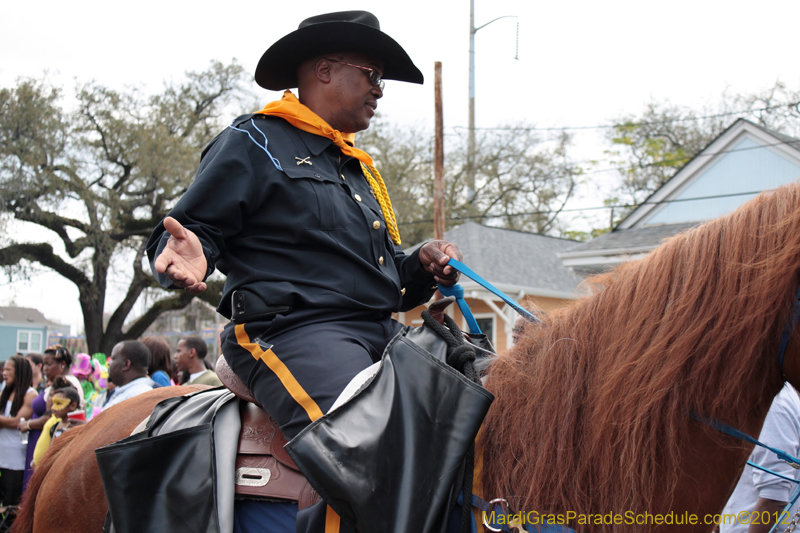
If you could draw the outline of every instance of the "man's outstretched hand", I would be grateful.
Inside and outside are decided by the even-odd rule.
[[[206,289],[206,284],[202,281],[207,271],[207,264],[201,243],[196,235],[191,231],[184,228],[178,221],[171,217],[166,217],[163,222],[165,230],[171,235],[165,247],[154,263],[157,272],[165,274],[172,282],[175,287],[184,289],[191,294],[198,294]]]
[[[450,266],[446,266],[450,258],[460,261],[464,258],[455,243],[439,240],[435,240],[427,243],[421,248],[419,255],[419,259],[422,266],[425,271],[434,276],[437,283],[446,286],[451,286],[458,282],[459,272]]]

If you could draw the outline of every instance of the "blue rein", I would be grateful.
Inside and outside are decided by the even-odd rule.
[[[725,434],[763,448],[775,453],[778,458],[796,469],[800,469],[800,460],[781,450],[773,448],[746,434],[724,423],[708,418],[701,418],[695,415],[691,415],[694,419],[704,423]],[[787,517],[791,510],[800,497],[800,481],[789,477],[747,460],[747,464],[754,468],[794,483],[796,486],[781,514],[786,513]],[[781,524],[780,520],[776,520],[776,522],[771,528],[769,533],[775,532],[779,524]]]
[[[531,322],[536,323],[541,323],[541,320],[527,310],[522,307],[516,302],[461,262],[451,258],[447,264],[476,282],[497,296],[522,316]],[[438,291],[445,296],[454,296],[458,306],[464,316],[471,333],[478,334],[482,333],[471,311],[464,298],[464,289],[458,284],[449,287],[439,286]]]
[[[779,459],[787,463],[796,469],[800,469],[800,460],[781,450],[775,449],[740,431],[727,424],[713,419],[692,414],[692,418],[708,425],[728,435],[766,449],[776,454]],[[792,312],[783,329],[780,340],[778,355],[779,368],[785,382],[786,380],[783,370],[783,364],[787,347],[800,317],[800,286],[795,296],[795,303]],[[779,474],[770,471],[748,461],[751,466],[787,479]],[[796,483],[800,482],[789,479]]]
[[[738,439],[766,449],[776,454],[778,458],[796,469],[800,469],[800,459],[797,458],[779,449],[773,448],[768,445],[763,443],[747,434],[725,423],[706,417],[705,418],[692,414],[692,418],[707,425],[721,432]],[[794,482],[800,484],[800,481],[790,479],[748,461],[748,464],[756,468]]]
[[[708,425],[726,434],[755,445],[760,446],[776,454],[778,458],[786,462],[795,468],[800,469],[800,460],[782,451],[770,447],[762,443],[756,439],[722,422],[713,419],[692,414],[692,418]],[[784,381],[787,381],[784,374],[783,365],[786,350],[796,327],[800,316],[800,287],[798,287],[792,312],[783,329],[780,340],[778,355],[778,365]],[[755,467],[767,471],[769,471],[751,463],[750,464]]]

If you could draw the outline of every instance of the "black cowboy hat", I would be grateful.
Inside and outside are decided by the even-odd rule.
[[[381,31],[377,17],[367,11],[344,11],[314,16],[301,22],[297,30],[285,36],[272,45],[261,57],[255,73],[255,81],[261,86],[270,90],[279,90],[297,87],[297,69],[303,61],[327,53],[362,53],[381,60],[384,64],[383,78],[419,84],[423,84],[423,76],[402,47],[393,39]]]

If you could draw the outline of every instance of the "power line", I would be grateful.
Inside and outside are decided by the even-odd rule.
[[[540,210],[528,212],[497,214],[469,215],[454,217],[448,217],[447,220],[453,221],[483,219],[488,219],[512,217],[525,216],[548,215],[557,213],[589,211],[607,209],[631,209],[649,205],[660,205],[685,202],[717,199],[752,195],[756,195],[765,192],[770,191],[775,189],[766,189],[762,190],[724,194],[703,196],[688,198],[678,198],[666,200],[652,201],[645,201],[640,203],[628,204],[621,204],[564,209]],[[418,221],[404,222],[398,222],[398,226],[432,223],[434,219],[427,219]]]
[[[800,139],[793,139],[791,140],[784,140],[773,143],[761,144],[757,146],[731,149],[708,153],[699,153],[689,156],[671,159],[666,159],[649,163],[627,167],[615,167],[588,171],[580,174],[582,176],[597,174],[615,171],[621,172],[660,166],[665,166],[671,163],[679,163],[683,161],[687,161],[697,157],[712,157],[716,155],[757,149],[785,145],[796,145],[795,147],[800,149]],[[515,129],[526,130],[536,130],[536,128],[485,128],[488,129],[506,129],[510,131]],[[576,167],[586,163],[591,163],[597,160],[590,160],[588,161],[578,161],[574,162]],[[550,128],[555,130],[568,129],[570,128]],[[455,128],[464,128],[457,125]],[[586,127],[587,130],[594,127]],[[800,102],[795,105],[800,106]]]
[[[785,145],[794,147],[800,150],[800,139],[778,141],[774,143],[760,144],[754,146],[721,150],[714,152],[704,153],[700,152],[692,156],[671,159],[667,159],[639,165],[633,165],[626,167],[614,167],[577,173],[576,176],[586,176],[610,172],[623,172],[648,168],[653,167],[665,166],[670,163],[678,163],[701,157],[711,157],[724,154],[754,150]],[[573,168],[578,167],[582,162],[578,161]],[[430,164],[430,161],[424,161],[421,163]]]
[[[694,157],[709,157],[720,154],[749,150],[772,146],[800,144],[800,139],[761,145],[754,147],[725,150],[707,154],[701,154],[673,159],[667,159],[637,166],[625,167],[618,167],[589,171],[580,175],[588,175],[616,171],[632,170],[657,166],[688,160]],[[510,127],[476,128],[475,129],[512,131],[553,131],[591,129],[610,129],[620,125],[606,125],[602,126],[568,127],[544,128],[522,128]],[[634,126],[664,124],[732,115],[744,114],[745,112],[733,112],[720,114],[658,122],[644,122],[624,124]],[[750,110],[749,112],[754,112],[774,109],[784,107],[797,107],[800,113],[800,102],[794,102]],[[597,160],[577,161],[576,166],[586,163],[590,163]],[[462,126],[453,126],[452,129],[469,129]],[[447,136],[461,136],[457,133],[444,135]]]
[[[693,117],[678,118],[670,120],[654,121],[630,122],[608,125],[580,126],[550,127],[513,127],[509,126],[501,127],[476,127],[475,130],[500,131],[563,131],[603,129],[614,129],[622,126],[627,127],[636,127],[652,125],[660,125],[669,124],[677,122],[685,122],[739,115],[744,115],[752,113],[777,109],[796,107],[800,113],[800,102],[790,102],[776,105],[753,109]],[[461,126],[453,126],[452,128],[456,130],[468,129],[467,127]]]
[[[641,169],[653,167],[665,166],[670,163],[678,163],[700,157],[712,157],[717,155],[761,149],[762,148],[788,145],[800,149],[800,138],[793,140],[779,141],[774,143],[760,144],[756,146],[720,150],[716,152],[702,153],[702,151],[692,156],[670,159],[666,159],[636,166],[624,167],[616,167],[585,172],[579,175],[583,176],[613,171],[623,172],[624,171]]]

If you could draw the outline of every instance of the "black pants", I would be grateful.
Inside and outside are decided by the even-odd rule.
[[[11,470],[0,467],[0,500],[4,506],[13,505],[18,505],[22,494],[22,489],[24,470]]]
[[[362,370],[379,360],[388,343],[403,327],[388,315],[371,319],[360,313],[337,310],[318,310],[310,309],[277,316],[271,320],[227,325],[222,334],[222,350],[230,367],[248,386],[259,402],[279,424],[287,439],[291,439],[311,422],[326,413],[349,381]]]
[[[277,316],[271,320],[227,325],[221,335],[222,351],[230,367],[242,381],[246,383],[258,401],[278,423],[286,437],[290,440],[309,424],[327,412],[345,387],[356,374],[379,360],[387,344],[403,327],[388,315],[372,316],[352,311],[307,309]],[[298,518],[298,531],[339,531],[334,526],[339,518],[321,502],[301,512]]]

